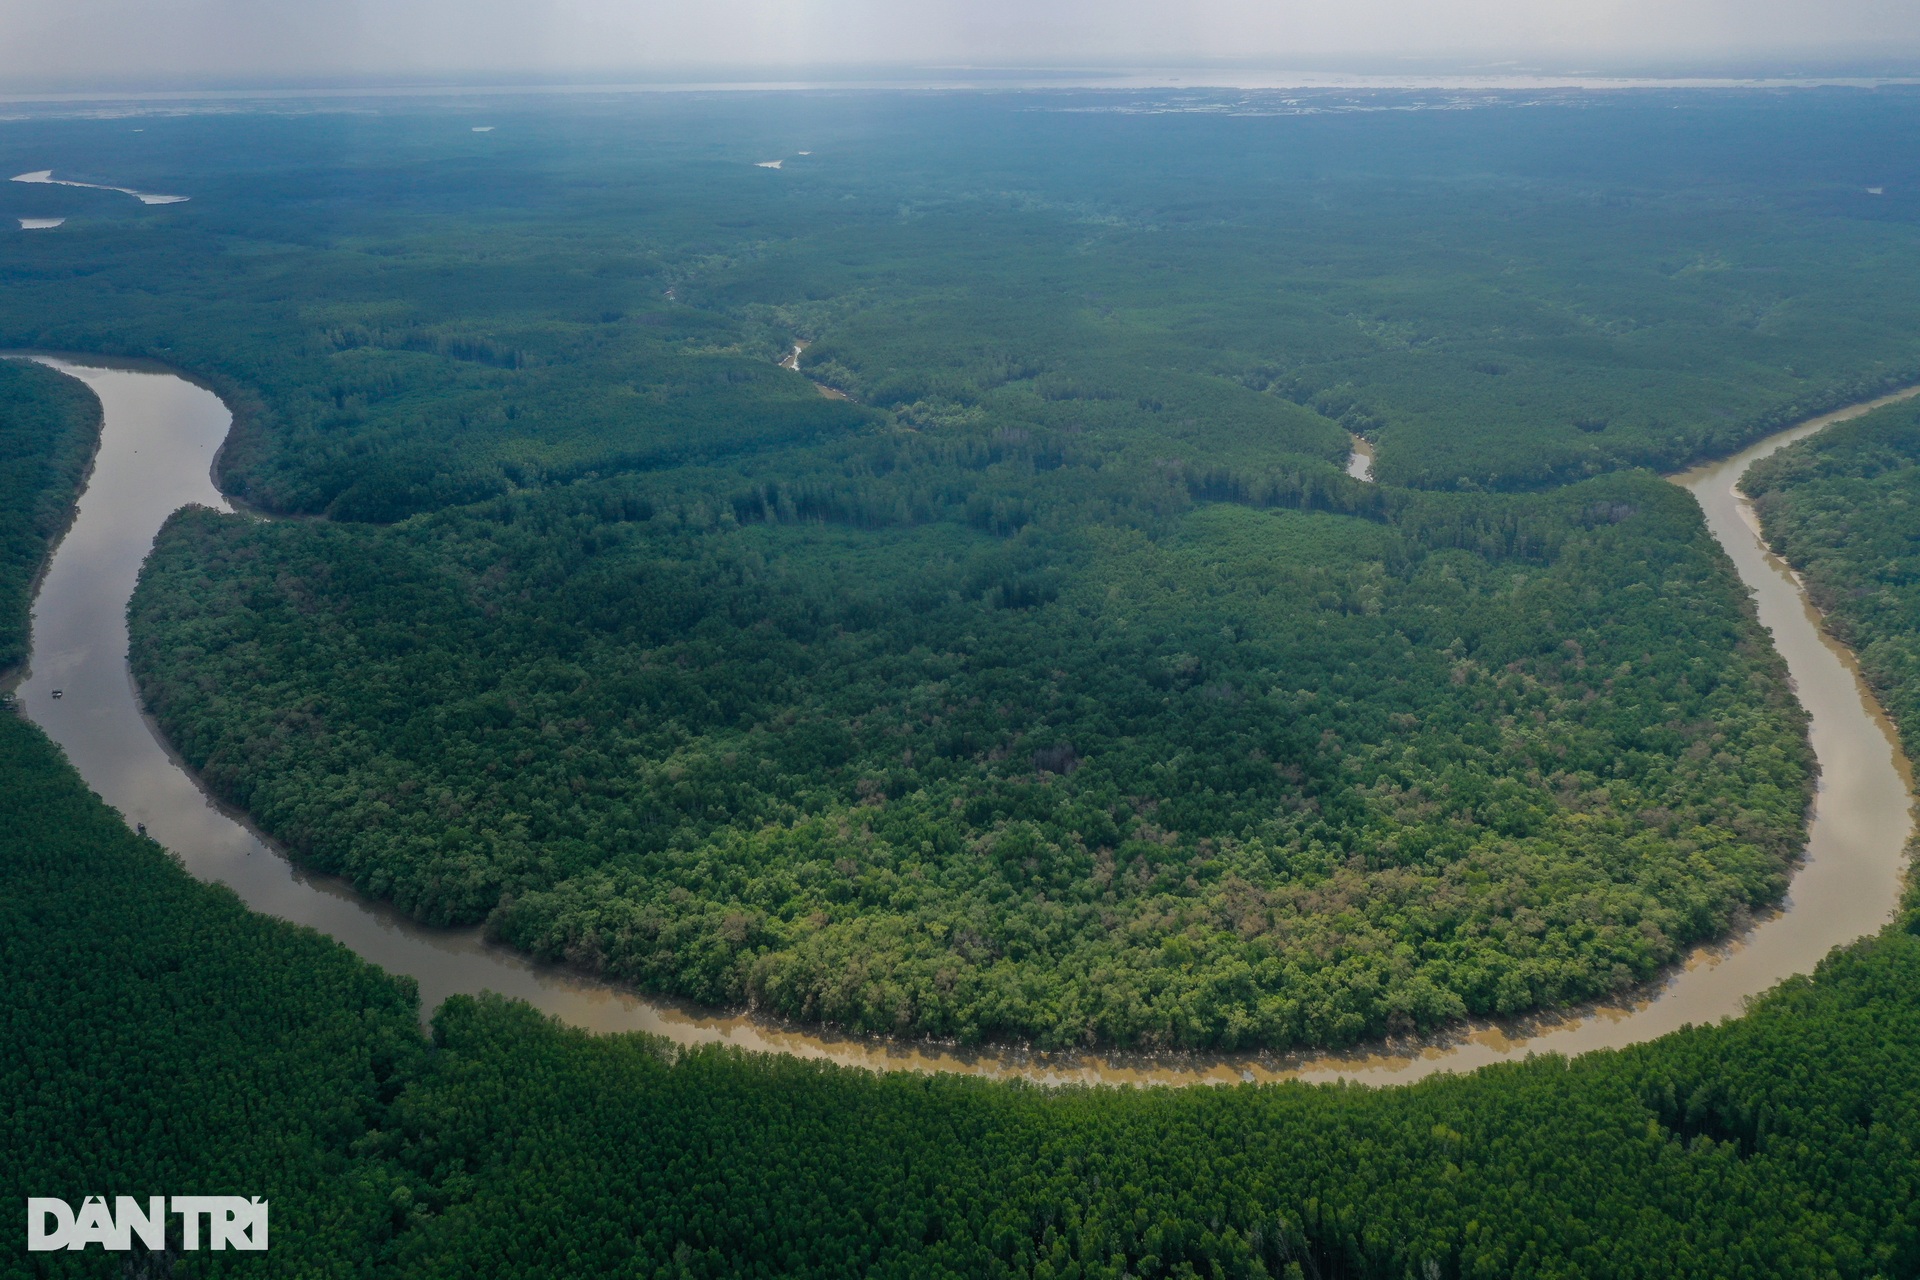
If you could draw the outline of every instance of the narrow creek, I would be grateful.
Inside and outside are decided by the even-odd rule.
[[[493,990],[591,1031],[646,1031],[686,1044],[717,1042],[874,1068],[960,1072],[1051,1081],[1180,1084],[1294,1078],[1396,1083],[1540,1052],[1573,1053],[1642,1041],[1681,1026],[1738,1014],[1747,998],[1815,964],[1829,949],[1879,929],[1897,903],[1910,824],[1910,773],[1886,719],[1862,684],[1850,653],[1826,636],[1791,572],[1765,550],[1733,485],[1749,463],[1784,444],[1884,401],[1825,416],[1775,435],[1731,458],[1673,477],[1700,499],[1710,527],[1751,587],[1808,710],[1822,775],[1807,852],[1783,909],[1728,944],[1700,949],[1643,1000],[1519,1025],[1469,1025],[1444,1042],[1334,1055],[1040,1054],[1002,1047],[974,1049],[832,1037],[647,999],[488,944],[477,931],[421,927],[337,880],[298,870],[233,813],[208,798],[143,715],[127,664],[126,604],[157,530],[171,512],[188,503],[232,510],[211,483],[211,466],[232,420],[213,393],[158,369],[85,358],[35,356],[92,387],[105,409],[103,440],[72,528],[57,549],[36,598],[30,671],[17,692],[25,713],[48,732],[99,796],[179,856],[193,876],[228,885],[253,909],[317,929],[390,971],[418,981],[424,1011],[454,994]]]

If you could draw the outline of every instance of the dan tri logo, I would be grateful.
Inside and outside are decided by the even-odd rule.
[[[168,1209],[181,1219],[180,1238],[184,1251],[200,1250],[203,1236],[212,1250],[264,1251],[269,1247],[268,1202],[258,1197],[220,1196],[148,1196],[144,1204],[134,1197],[118,1196],[111,1211],[104,1196],[88,1196],[77,1211],[61,1198],[27,1198],[27,1247],[30,1252],[62,1250],[81,1251],[96,1243],[108,1251],[130,1250],[136,1237],[148,1250],[159,1251],[167,1247]]]

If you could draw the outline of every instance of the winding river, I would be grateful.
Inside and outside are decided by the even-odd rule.
[[[1850,653],[1826,637],[1791,572],[1765,550],[1733,485],[1752,460],[1871,404],[1801,424],[1728,459],[1674,477],[1700,499],[1710,526],[1752,589],[1812,718],[1812,739],[1823,772],[1807,851],[1784,908],[1729,944],[1700,950],[1637,1004],[1590,1009],[1525,1025],[1471,1025],[1444,1041],[1347,1056],[1055,1054],[835,1038],[649,1000],[487,944],[478,931],[423,928],[333,879],[294,868],[238,816],[208,798],[144,717],[127,666],[126,604],[155,533],[170,513],[189,502],[231,511],[209,477],[231,417],[214,394],[162,370],[89,358],[35,356],[92,387],[105,408],[103,438],[73,526],[57,549],[36,599],[30,672],[18,690],[24,711],[56,740],[95,792],[179,856],[195,877],[228,885],[254,910],[316,928],[386,969],[418,981],[424,1011],[453,994],[490,990],[524,1000],[568,1023],[598,1031],[647,1031],[686,1044],[717,1042],[878,1068],[1025,1076],[1036,1080],[1182,1084],[1296,1077],[1394,1083],[1539,1052],[1572,1053],[1641,1041],[1681,1026],[1738,1014],[1747,998],[1815,964],[1829,949],[1881,928],[1897,901],[1910,822],[1910,775],[1888,723],[1862,684]]]

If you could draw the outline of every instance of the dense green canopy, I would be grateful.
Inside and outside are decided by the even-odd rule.
[[[30,592],[55,539],[68,523],[76,491],[98,437],[100,405],[84,385],[41,366],[20,360],[0,360],[0,677],[23,661],[27,654]]]
[[[1854,649],[1875,692],[1905,733],[1920,729],[1920,404],[1909,401],[1834,427],[1758,463],[1748,471],[1742,486],[1753,497],[1770,543],[1802,574],[1831,631]]]
[[[1130,521],[1098,518],[1128,483],[1123,463],[1033,473],[1022,454],[976,475],[943,471],[931,446],[881,437],[864,444],[862,502],[909,513],[951,474],[949,503],[870,523],[782,517],[784,494],[740,519],[688,512],[689,479],[603,482],[378,529],[276,525],[199,511],[170,524],[132,607],[136,671],[153,709],[190,762],[308,861],[432,921],[491,920],[507,940],[656,990],[877,1032],[1194,1046],[1340,1042],[1610,994],[1776,898],[1800,839],[1809,773],[1800,712],[1690,498],[1652,477],[1617,477],[1523,500],[1379,495],[1326,478],[1331,496],[1375,509],[1375,518],[1195,502],[1176,489]],[[1023,488],[1034,520],[1010,537],[968,527],[980,493]]]

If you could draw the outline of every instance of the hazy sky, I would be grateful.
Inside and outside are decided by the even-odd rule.
[[[1384,70],[1395,57],[1532,58],[1568,70],[1649,60],[1708,61],[1920,54],[1919,0],[671,0],[0,0],[0,77],[8,81],[301,75],[702,69],[777,65],[1134,62],[1168,65],[1195,59],[1256,59],[1271,65],[1335,56]]]

